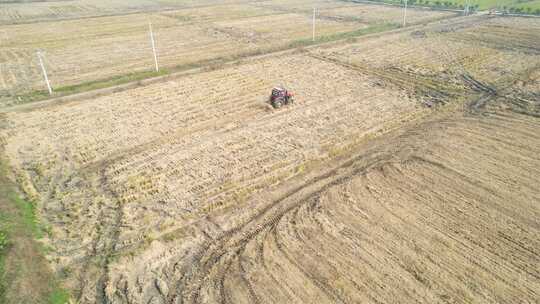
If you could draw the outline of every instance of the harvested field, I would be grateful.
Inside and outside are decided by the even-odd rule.
[[[149,9],[157,7],[153,1],[143,0],[130,1],[128,6],[125,1],[117,0],[77,0],[75,1],[45,1],[23,2],[22,1],[3,4],[0,8],[0,24],[7,24],[26,23],[40,21],[88,17],[95,16],[135,12]]]
[[[382,72],[395,77],[400,74],[405,77],[419,77],[436,78],[440,81],[453,83],[458,86],[472,86],[479,90],[489,89],[498,83],[504,83],[530,68],[540,65],[540,19],[504,18],[486,18],[486,16],[479,16],[452,21],[450,25],[443,23],[439,25],[410,32],[398,33],[342,46],[318,50],[317,54],[329,59],[349,64],[358,68]]]
[[[32,23],[44,21],[52,21],[93,17],[131,14],[152,11],[159,11],[183,8],[201,7],[210,6],[216,6],[216,0],[131,0],[127,1],[121,0],[74,0],[34,1],[14,0],[12,1],[0,1],[0,24],[9,24]],[[249,0],[221,0],[218,4],[224,4],[245,3]]]
[[[173,286],[180,286],[168,296],[190,302],[214,303],[291,302],[355,303],[366,302],[390,303],[395,301],[431,303],[466,302],[508,303],[517,301],[534,302],[539,298],[539,243],[537,239],[540,192],[538,188],[540,139],[537,118],[508,112],[477,116],[455,116],[424,124],[362,153],[322,179],[311,182],[276,201],[274,205],[235,230],[207,243],[196,255],[195,269],[182,277],[183,269],[167,268],[169,277],[181,277]]]
[[[90,85],[96,81],[109,81],[114,84],[115,78],[131,76],[135,77],[140,73],[152,71],[154,64],[148,29],[148,21],[152,21],[156,38],[158,57],[161,68],[167,70],[186,68],[233,60],[252,55],[261,54],[311,43],[312,28],[311,10],[297,10],[294,5],[287,9],[277,9],[278,3],[269,2],[239,3],[202,6],[195,9],[188,7],[151,13],[144,13],[27,24],[0,26],[0,72],[0,106],[11,105],[31,100],[35,94],[46,89],[36,54],[38,50],[44,51],[45,63],[53,88],[62,92],[76,86]],[[376,31],[395,27],[400,8],[382,7],[373,14],[369,9],[358,11],[359,19],[343,18],[322,9],[317,25],[317,36],[321,39],[370,29]],[[411,10],[411,22],[452,16],[454,14]],[[322,2],[335,7],[351,7],[350,3],[337,1]],[[304,7],[312,7],[313,1],[298,1]],[[353,7],[364,7],[362,3]]]
[[[400,89],[391,90],[373,85],[378,80],[340,66],[300,54],[281,58],[273,58],[111,95],[88,102],[17,114],[13,119],[8,119],[9,130],[27,130],[23,133],[14,133],[5,148],[8,154],[16,155],[21,166],[20,175],[37,200],[52,202],[44,205],[54,236],[51,245],[58,248],[60,254],[55,257],[59,266],[77,270],[81,262],[92,257],[97,247],[107,256],[116,251],[127,252],[146,249],[150,240],[166,238],[176,239],[176,231],[201,224],[208,215],[221,213],[245,206],[249,194],[303,172],[311,162],[329,157],[348,145],[422,115],[427,111]],[[297,106],[281,112],[269,112],[263,101],[270,86],[281,81],[298,93]],[[89,301],[95,297],[95,286],[87,283],[81,297]],[[281,66],[295,66],[293,72],[283,70]],[[43,137],[50,138],[46,143],[35,145]],[[321,83],[314,89],[312,83]]]
[[[51,248],[48,258],[55,271],[65,276],[65,284],[80,303],[411,303],[534,303],[540,299],[540,204],[540,123],[538,24],[528,19],[476,16],[449,20],[416,28],[275,55],[249,58],[240,63],[85,100],[12,109],[1,114],[0,140],[15,177],[27,197],[35,202],[41,219],[50,228],[45,243]],[[302,2],[293,12],[254,16],[269,8],[278,12],[279,2],[269,4],[265,0],[239,19],[216,17],[213,26],[241,31],[245,25],[283,16],[301,16]],[[265,102],[271,88],[280,83],[295,92],[296,103],[274,111]],[[190,19],[176,12],[159,15],[163,22],[181,18],[189,26],[199,26],[197,21],[215,18],[204,9],[199,17]],[[327,20],[344,25],[354,21]]]
[[[336,18],[344,20],[353,20],[370,23],[384,23],[384,22],[401,24],[403,17],[403,11],[400,9],[388,9],[389,7],[383,5],[369,4],[363,4],[362,6],[356,5],[352,5],[344,7],[321,9],[321,16],[324,18]],[[414,9],[407,12],[407,20],[411,23],[421,23],[427,21],[432,21],[439,18],[444,18],[453,13],[441,11],[429,11],[418,9]]]

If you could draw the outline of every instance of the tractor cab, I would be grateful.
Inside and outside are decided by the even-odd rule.
[[[271,92],[270,101],[271,105],[275,108],[279,108],[283,105],[285,105],[293,102],[293,96],[292,92],[291,92],[286,89],[282,87],[274,87]]]

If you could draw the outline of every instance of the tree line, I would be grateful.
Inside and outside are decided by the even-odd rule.
[[[407,0],[407,4],[410,5],[428,6],[428,7],[448,9],[465,10],[466,6],[464,3],[454,2],[455,1],[429,0]],[[508,6],[504,6],[497,8],[504,13],[511,14],[527,14],[540,15],[540,8],[524,7],[518,7]],[[388,3],[399,4],[403,4],[405,0],[375,0],[375,1]],[[469,12],[475,12],[479,10],[479,4],[470,4],[468,8]]]

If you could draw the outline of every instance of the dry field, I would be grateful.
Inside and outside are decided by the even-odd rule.
[[[359,5],[356,4],[347,6],[331,8],[321,10],[321,16],[328,18],[337,18],[341,20],[353,20],[361,22],[374,23],[382,23],[386,22],[393,23],[398,23],[402,22],[403,16],[403,10],[391,9],[388,6],[372,4],[374,5],[367,4]],[[431,11],[418,9],[414,9],[407,12],[407,22],[418,23],[430,21],[436,19],[447,17],[450,13],[442,11]]]
[[[149,247],[153,240],[165,240],[176,250],[188,249],[213,231],[181,241],[184,245],[178,248],[174,244],[183,239],[184,230],[206,225],[209,215],[225,214],[229,210],[245,207],[250,194],[308,170],[310,163],[333,156],[346,146],[424,114],[427,110],[408,96],[404,90],[377,87],[375,78],[301,54],[279,58],[273,57],[248,64],[196,75],[123,92],[85,102],[21,113],[6,119],[6,153],[17,157],[20,167],[18,177],[28,193],[43,203],[44,215],[52,229],[51,247],[58,248],[52,262],[76,276],[89,277],[71,287],[82,292],[83,302],[92,302],[96,297],[96,284],[109,284],[95,278],[108,275],[106,265],[114,258],[134,257],[145,252],[154,252]],[[269,87],[281,82],[294,89],[298,95],[297,106],[279,112],[269,111],[263,102]],[[293,71],[285,70],[281,66],[294,66]],[[36,145],[44,136],[49,140]],[[147,297],[143,294],[129,297]],[[100,291],[107,286],[97,286]]]
[[[530,68],[540,64],[540,32],[534,29],[540,28],[540,19],[494,18],[477,17],[456,19],[450,26],[444,23],[428,28],[423,28],[410,32],[383,35],[377,39],[371,39],[353,44],[317,50],[317,55],[322,56],[328,60],[332,60],[347,64],[363,70],[367,70],[391,77],[413,78],[417,81],[435,79],[439,82],[461,86],[471,86],[486,90],[498,83],[503,83]],[[475,81],[479,82],[485,88],[479,87]]]
[[[171,277],[180,277],[171,297],[183,298],[186,302],[271,303],[289,302],[348,303],[386,303],[403,302],[440,303],[534,303],[540,298],[538,223],[540,193],[538,189],[540,138],[538,134],[538,119],[514,114],[498,113],[483,117],[454,117],[423,125],[408,134],[396,138],[371,152],[354,159],[315,186],[278,200],[279,207],[272,208],[232,233],[214,242],[207,242],[196,258],[195,269],[182,278],[183,269],[166,268]]]
[[[36,0],[32,1],[24,0],[0,0],[0,24],[10,24],[31,23],[43,21],[53,21],[67,19],[73,19],[102,16],[129,14],[139,12],[158,11],[182,8],[201,7],[215,5],[215,0],[115,0]],[[239,3],[248,2],[248,0],[221,0],[220,4]]]
[[[5,3],[0,0],[0,24],[7,24],[28,23],[40,21],[46,21],[62,19],[78,18],[105,15],[128,13],[157,8],[154,1],[146,0],[141,0],[129,1],[130,5],[126,5],[126,1],[116,0],[76,0],[74,1],[57,1],[11,2]]]
[[[154,64],[148,29],[148,21],[152,21],[155,34],[160,66],[165,69],[195,66],[212,62],[225,61],[286,48],[303,43],[311,38],[311,6],[321,6],[317,29],[318,38],[384,26],[390,27],[400,22],[400,8],[380,7],[375,11],[372,5],[355,4],[339,1],[292,1],[290,7],[282,7],[281,1],[272,1],[210,5],[194,8],[186,4],[185,8],[144,13],[0,26],[0,106],[8,106],[23,101],[35,91],[46,89],[36,53],[39,49],[44,52],[45,62],[53,88],[58,89],[145,71],[152,71]],[[410,22],[417,22],[449,17],[454,14],[435,12],[410,10]],[[342,7],[344,11],[333,11]]]
[[[538,36],[540,24],[533,19],[475,17],[453,19],[437,24],[300,51],[249,59],[245,62],[87,100],[8,111],[1,118],[0,139],[15,176],[27,196],[36,202],[41,220],[51,228],[46,243],[51,249],[48,259],[81,303],[457,303],[534,303],[540,301],[540,187],[540,49]],[[297,94],[296,104],[275,111],[264,103],[271,87],[283,83]],[[240,30],[246,24],[234,18],[223,20],[217,22]],[[189,23],[212,18],[210,13],[190,20],[174,14]]]

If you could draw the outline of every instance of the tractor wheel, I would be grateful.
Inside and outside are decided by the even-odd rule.
[[[273,104],[272,104],[275,109],[276,109],[280,108],[283,104],[282,100],[278,99],[276,100],[274,100]]]

